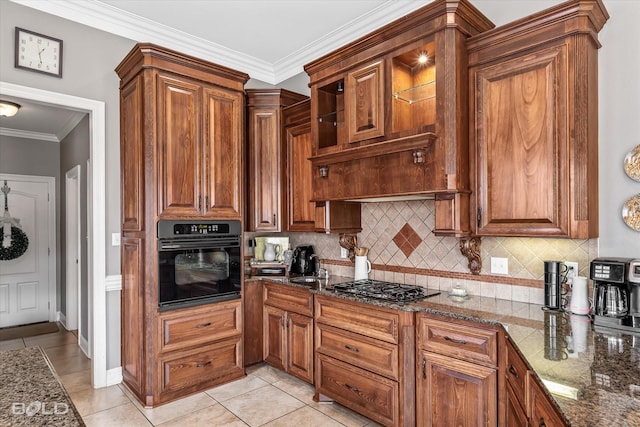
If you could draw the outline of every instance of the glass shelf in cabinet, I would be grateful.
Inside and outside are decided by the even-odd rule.
[[[398,100],[406,102],[412,104],[422,101],[430,99],[435,98],[435,80],[433,80],[428,82],[394,92],[393,93],[393,97]]]

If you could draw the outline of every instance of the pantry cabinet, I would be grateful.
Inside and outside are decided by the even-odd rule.
[[[248,177],[247,224],[245,228],[249,231],[268,231],[273,232],[286,231],[288,209],[286,204],[287,176],[288,161],[287,152],[283,145],[283,108],[306,99],[306,96],[282,89],[247,89],[248,129],[247,133]]]
[[[441,426],[445,425],[478,426],[498,425],[498,329],[489,327],[485,328],[473,323],[420,313],[416,315],[416,349],[417,353],[416,384],[416,399],[421,404],[417,406],[417,426]]]
[[[159,312],[157,222],[162,219],[241,219],[243,212],[242,194],[244,108],[243,89],[248,75],[224,67],[148,43],[140,43],[135,46],[116,68],[120,81],[121,226],[122,233],[121,354],[123,382],[145,406],[152,407],[243,376],[242,349],[242,321],[240,301]]]
[[[414,426],[415,422],[414,353],[414,317],[412,312],[399,311],[321,295],[315,295],[315,346],[316,374],[315,380],[316,392],[313,400],[320,401],[333,400],[383,425],[390,426]]]
[[[264,335],[264,347],[263,358],[268,364],[291,374],[313,385],[313,294],[306,289],[296,288],[290,286],[271,283],[264,283],[264,311],[263,315]]]
[[[468,170],[468,93],[467,56],[464,42],[467,38],[492,28],[493,24],[467,1],[453,2],[437,0],[307,65],[304,70],[310,75],[313,185],[314,200],[327,201],[433,198],[440,194],[453,196],[436,198],[436,215],[442,212],[448,217],[437,221],[436,234],[463,236],[470,234],[468,203],[470,191]]]
[[[472,226],[475,234],[482,236],[554,236],[584,239],[598,237],[598,63],[597,52],[600,45],[596,36],[609,17],[601,0],[573,0],[468,39],[470,106],[471,175],[474,194],[471,201]]]

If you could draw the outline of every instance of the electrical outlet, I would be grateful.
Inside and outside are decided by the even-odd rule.
[[[577,262],[564,261],[564,265],[568,268],[566,275],[568,285],[573,283],[573,277],[575,277],[579,275],[579,267]]]
[[[112,246],[120,246],[121,242],[121,237],[120,233],[112,233]]]
[[[508,258],[491,257],[491,273],[494,274],[508,274]]]
[[[349,253],[347,249],[341,247],[340,257],[344,259],[348,258]]]

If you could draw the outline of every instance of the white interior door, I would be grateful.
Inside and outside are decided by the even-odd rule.
[[[55,231],[51,216],[56,215],[49,207],[54,205],[54,187],[55,179],[51,177],[30,177],[18,175],[0,175],[0,187],[6,181],[11,190],[8,196],[8,205],[11,216],[20,219],[22,230],[27,236],[29,240],[28,248],[24,254],[13,260],[0,260],[0,327],[12,326],[40,322],[55,319],[55,264],[51,259],[55,259]],[[0,202],[0,207],[3,214],[5,206],[4,194]]]

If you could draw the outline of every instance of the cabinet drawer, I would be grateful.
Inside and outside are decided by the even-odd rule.
[[[393,381],[320,354],[317,357],[317,370],[316,383],[317,391],[331,398],[345,406],[372,419],[381,424],[390,426],[397,425],[399,393],[397,382]]]
[[[397,314],[380,310],[373,309],[366,305],[353,302],[344,302],[341,300],[329,297],[317,296],[315,309],[316,311],[316,321],[322,323],[369,337],[396,344],[398,343],[398,330],[399,318]]]
[[[203,348],[198,348],[161,358],[158,364],[160,370],[159,375],[160,395],[177,391],[181,393],[190,388],[202,387],[203,383],[211,383],[211,385],[227,381],[243,375],[242,358],[242,344],[241,337],[225,340]]]
[[[201,308],[191,308],[162,313],[159,317],[160,352],[166,352],[186,348],[191,346],[200,345],[235,336],[240,336],[242,331],[241,300],[208,305]]]
[[[311,317],[313,316],[313,294],[307,290],[285,285],[280,285],[272,283],[265,283],[264,290],[264,304],[274,306],[290,312],[293,312]]]
[[[398,380],[398,346],[377,340],[372,339],[346,331],[329,326],[320,324],[316,328],[316,351],[332,357],[379,374],[395,380]]]
[[[525,362],[513,345],[511,341],[507,339],[506,342],[506,371],[505,373],[507,380],[512,387],[515,395],[521,397],[523,406],[525,405],[527,394],[527,376],[528,368]]]
[[[448,321],[438,320],[422,315],[417,316],[417,346],[424,350],[442,354],[460,359],[493,367],[497,366],[497,331],[488,329],[479,328],[468,323],[452,323]]]

